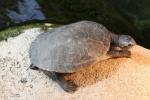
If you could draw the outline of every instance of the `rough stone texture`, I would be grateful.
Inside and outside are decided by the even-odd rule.
[[[45,76],[42,72],[38,71],[31,70],[27,67],[29,67],[30,63],[28,55],[28,51],[30,44],[34,39],[40,33],[39,29],[31,29],[26,31],[17,37],[8,39],[8,42],[4,41],[0,42],[0,96],[1,100],[102,100],[149,100],[150,96],[150,85],[149,87],[150,81],[150,51],[140,46],[136,46],[131,49],[132,54],[132,58],[126,58],[112,59],[95,63],[92,67],[72,75],[70,77],[66,77],[66,79],[73,79],[77,84],[81,86],[74,94],[69,94],[65,92],[60,88],[58,84],[54,82],[50,79]]]

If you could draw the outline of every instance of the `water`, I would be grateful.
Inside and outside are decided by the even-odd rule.
[[[10,18],[12,22],[17,23],[26,22],[24,21],[33,20],[44,20],[46,19],[44,15],[40,9],[40,7],[38,3],[37,4],[36,0],[23,0],[23,3],[22,1],[18,1],[18,2],[17,6],[18,5],[17,9],[18,11],[11,10],[7,9],[6,11],[6,15]]]

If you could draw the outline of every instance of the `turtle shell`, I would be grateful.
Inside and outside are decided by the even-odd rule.
[[[39,35],[32,43],[29,51],[31,63],[41,69],[49,71],[53,71],[63,73],[70,73],[75,72],[79,70],[88,64],[92,64],[96,59],[96,57],[102,58],[101,57],[106,54],[109,49],[111,40],[111,33],[102,25],[95,22],[89,21],[81,21],[75,23],[63,26],[57,28],[51,29],[46,32]]]

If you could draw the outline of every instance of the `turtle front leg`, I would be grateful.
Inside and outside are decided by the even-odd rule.
[[[127,58],[131,57],[131,52],[127,50],[124,50],[120,51],[108,51],[107,56],[109,56],[111,58],[116,58],[123,57],[127,57]]]
[[[65,81],[67,80],[64,80],[63,76],[66,74],[62,73],[52,72],[51,75],[52,80],[57,82],[61,87],[64,91],[71,93],[75,92],[76,91],[78,87],[73,81],[69,80]]]

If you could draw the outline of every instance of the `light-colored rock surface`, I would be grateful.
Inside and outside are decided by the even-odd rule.
[[[6,42],[4,41],[0,42],[0,100],[150,100],[150,51],[140,46],[136,46],[131,49],[132,53],[132,57],[130,58],[109,59],[109,60],[98,62],[92,67],[75,74],[74,74],[69,77],[65,77],[68,79],[74,79],[77,84],[82,86],[73,94],[69,94],[65,92],[60,88],[58,84],[54,82],[50,79],[45,76],[42,72],[38,71],[31,70],[27,67],[29,67],[30,63],[28,55],[28,51],[30,44],[35,37],[40,34],[39,29],[32,29],[24,31],[24,33],[15,38],[11,38]]]

